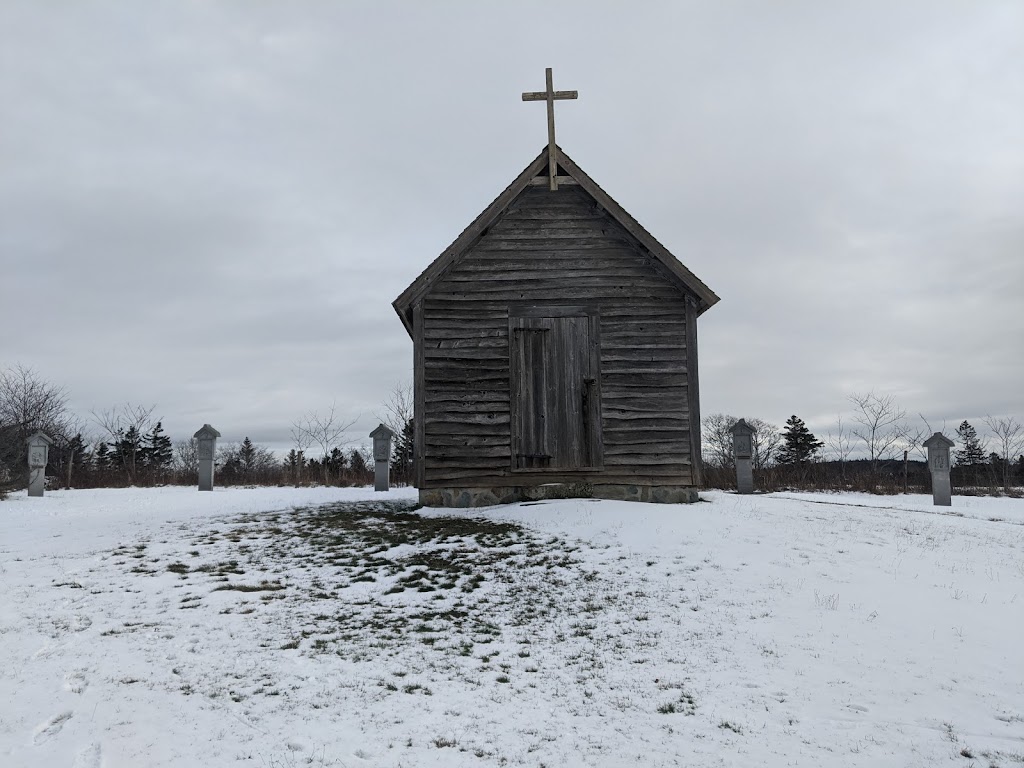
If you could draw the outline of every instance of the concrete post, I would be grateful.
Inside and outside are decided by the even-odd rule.
[[[389,474],[392,439],[395,433],[386,426],[381,424],[368,435],[373,439],[373,454],[375,465],[374,487],[376,491],[389,491]]]
[[[753,494],[754,488],[752,470],[753,442],[753,436],[756,430],[746,423],[744,419],[740,419],[731,429],[733,437],[733,451],[737,475],[737,493],[742,494]]]
[[[214,463],[216,443],[216,439],[221,436],[219,432],[209,424],[204,424],[202,428],[195,433],[194,437],[198,442],[199,484],[198,491],[212,491],[214,478]]]
[[[951,488],[949,450],[955,444],[953,440],[946,438],[941,432],[937,432],[922,443],[928,453],[928,464],[932,480],[933,506],[951,506]]]
[[[53,444],[53,440],[47,435],[41,431],[37,431],[27,439],[28,451],[29,478],[28,493],[29,497],[43,497],[45,488],[45,471],[48,461],[48,447]]]

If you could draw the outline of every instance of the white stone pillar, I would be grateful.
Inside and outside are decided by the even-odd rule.
[[[368,435],[373,439],[373,454],[375,465],[375,476],[374,489],[379,492],[389,490],[389,475],[392,439],[395,433],[386,426],[381,424]]]
[[[194,437],[198,443],[197,453],[199,468],[199,476],[198,491],[212,491],[214,479],[214,464],[216,444],[216,439],[220,437],[220,433],[209,424],[204,424],[202,428],[195,433]]]
[[[753,494],[754,488],[752,470],[753,442],[754,428],[747,424],[744,419],[740,419],[731,429],[733,437],[733,451],[737,477],[737,493],[742,494]]]
[[[48,450],[53,441],[50,437],[41,431],[38,431],[27,439],[28,451],[29,478],[28,493],[29,497],[44,497],[45,485],[45,469],[48,463]]]
[[[922,443],[928,454],[928,463],[932,481],[933,505],[938,506],[951,506],[951,488],[949,450],[954,444],[953,440],[946,438],[941,432],[937,432]]]

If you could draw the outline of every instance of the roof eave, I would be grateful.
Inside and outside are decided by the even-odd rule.
[[[721,299],[692,272],[688,269],[574,162],[557,146],[556,155],[559,165],[621,225],[634,237],[686,287],[699,301],[698,314],[702,314]]]
[[[393,303],[411,335],[411,319],[405,317],[411,308],[454,263],[486,233],[488,229],[512,202],[529,184],[531,179],[539,173],[547,163],[547,152],[546,147],[488,207],[475,218],[463,231],[408,287]]]

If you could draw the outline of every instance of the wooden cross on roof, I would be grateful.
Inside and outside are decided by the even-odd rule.
[[[548,142],[550,190],[557,191],[557,169],[555,157],[555,147],[554,100],[578,99],[578,91],[553,91],[553,85],[552,68],[546,68],[546,92],[523,92],[522,101],[547,101]]]

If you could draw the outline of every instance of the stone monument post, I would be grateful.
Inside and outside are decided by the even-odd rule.
[[[927,450],[928,464],[932,480],[933,506],[951,506],[951,491],[949,449],[954,445],[954,441],[946,437],[941,432],[937,432],[922,443]]]
[[[198,442],[197,454],[199,467],[199,478],[198,491],[212,491],[214,476],[214,463],[216,443],[216,439],[221,436],[219,432],[209,424],[204,424],[202,428],[195,433],[194,437]]]
[[[48,450],[53,441],[50,437],[41,431],[37,431],[27,439],[28,451],[29,478],[28,493],[29,497],[43,497],[45,488],[45,471],[48,461]]]
[[[753,494],[754,488],[752,471],[753,437],[756,431],[741,418],[731,429],[733,440],[733,451],[737,475],[737,493],[742,494]]]
[[[386,426],[381,424],[368,435],[373,439],[373,455],[375,464],[374,485],[375,491],[389,491],[389,474],[392,439],[395,433]]]

